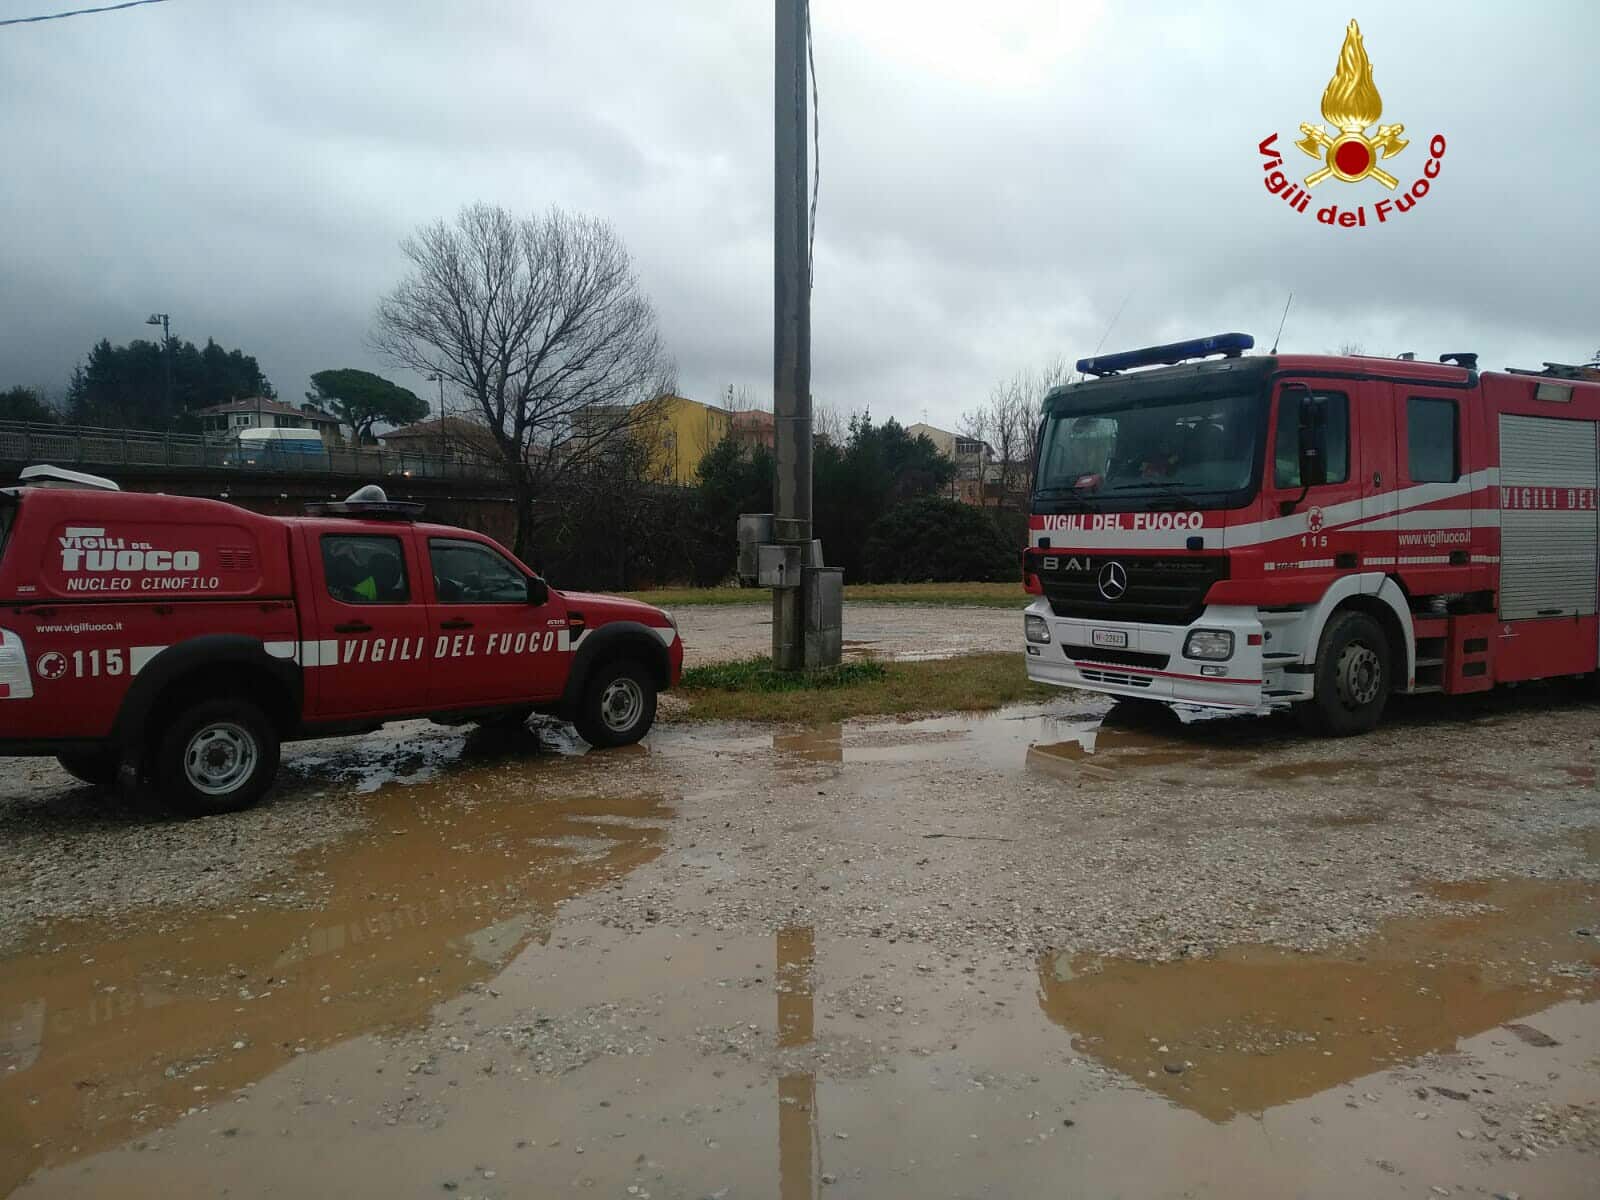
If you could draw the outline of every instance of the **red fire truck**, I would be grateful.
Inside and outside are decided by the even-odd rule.
[[[617,598],[556,590],[490,539],[472,530],[422,523],[420,505],[388,501],[378,488],[363,489],[346,502],[313,506],[306,518],[265,517],[220,501],[122,492],[107,480],[30,467],[23,481],[53,484],[0,490],[0,755],[55,755],[69,772],[90,782],[150,780],[168,803],[191,815],[232,810],[255,802],[271,783],[283,740],[368,731],[388,721],[424,715],[444,723],[522,720],[536,710],[569,718],[592,745],[613,746],[637,741],[652,725],[658,692],[678,682],[684,652],[672,617],[658,608]]]
[[[1597,431],[1600,427],[1600,371],[1551,364],[1542,371],[1478,372],[1474,355],[1446,355],[1437,363],[1360,356],[1248,355],[1249,335],[1225,335],[1079,361],[1086,379],[1047,396],[1024,562],[1027,666],[1031,679],[1144,700],[1240,711],[1293,706],[1312,731],[1343,736],[1373,728],[1392,692],[1475,692],[1503,683],[1595,673],[1600,644],[1597,616]]]

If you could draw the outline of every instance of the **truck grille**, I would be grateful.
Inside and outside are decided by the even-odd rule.
[[[1059,560],[1073,569],[1049,570],[1050,557],[1042,558],[1040,577],[1045,595],[1057,617],[1187,626],[1205,610],[1204,598],[1212,584],[1229,576],[1226,557],[1172,556],[1154,557],[1061,554]],[[1109,564],[1118,564],[1126,574],[1126,590],[1114,599],[1107,599],[1099,587],[1101,574]]]
[[[1106,665],[1134,666],[1163,671],[1169,664],[1170,656],[1166,654],[1130,650],[1117,648],[1095,647],[1077,644],[1063,644],[1062,649],[1066,656],[1074,661]]]
[[[1117,672],[1099,670],[1081,667],[1078,673],[1086,680],[1096,683],[1145,688],[1150,688],[1152,681],[1149,676],[1138,676]]]

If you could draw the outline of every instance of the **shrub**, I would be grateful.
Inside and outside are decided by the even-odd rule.
[[[901,582],[1008,581],[1020,578],[1019,543],[1014,544],[985,510],[944,499],[921,499],[898,505],[872,525],[862,555],[866,575],[871,582]]]

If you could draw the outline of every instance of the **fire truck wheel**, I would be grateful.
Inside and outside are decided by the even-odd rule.
[[[82,782],[101,787],[109,787],[117,783],[120,761],[114,753],[105,751],[86,751],[81,753],[58,756],[57,761],[64,770]]]
[[[601,664],[587,682],[574,723],[580,735],[595,748],[620,746],[635,743],[647,733],[653,723],[657,701],[656,689],[649,672],[643,665],[629,660]]]
[[[216,699],[203,701],[182,712],[161,734],[154,768],[162,799],[185,816],[195,817],[242,810],[256,803],[270,786],[279,762],[279,737],[273,725],[256,706],[244,700]]]
[[[1378,622],[1362,612],[1346,611],[1336,614],[1324,630],[1318,650],[1313,699],[1295,707],[1303,728],[1316,735],[1342,737],[1367,732],[1376,726],[1385,707],[1391,686],[1390,651],[1387,638]]]

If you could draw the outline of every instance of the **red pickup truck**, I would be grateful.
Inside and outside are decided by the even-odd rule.
[[[568,718],[595,747],[637,742],[654,722],[657,693],[678,683],[684,651],[671,615],[639,602],[554,589],[494,541],[469,529],[422,523],[418,505],[388,502],[375,487],[296,519],[259,515],[220,501],[71,486],[0,488],[0,755],[53,755],[74,775],[92,783],[147,781],[181,812],[195,815],[243,809],[258,800],[273,781],[282,741],[373,730],[388,721],[425,716],[447,724],[521,719],[536,711]]]

